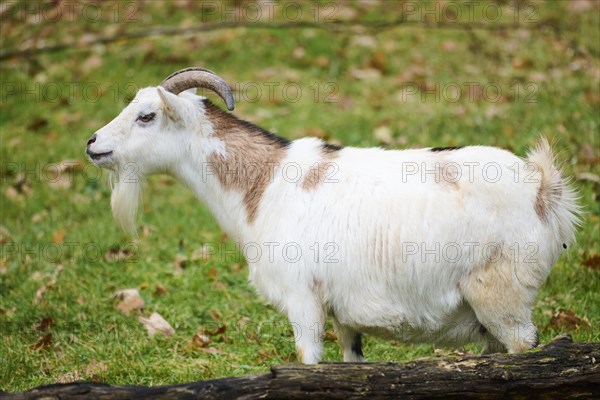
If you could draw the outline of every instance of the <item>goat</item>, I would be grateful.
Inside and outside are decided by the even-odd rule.
[[[187,68],[171,75],[158,86],[139,89],[134,100],[113,120],[88,139],[86,152],[93,163],[114,173],[111,203],[114,216],[126,230],[134,231],[143,178],[154,173],[169,173],[189,188],[207,205],[225,232],[242,247],[249,266],[249,279],[265,300],[286,314],[293,328],[296,348],[302,363],[318,363],[322,356],[325,321],[331,315],[345,361],[363,361],[361,333],[405,341],[460,345],[472,342],[484,345],[484,352],[521,352],[538,346],[537,332],[530,314],[537,292],[562,252],[574,241],[580,213],[576,194],[554,166],[554,157],[547,141],[542,138],[525,160],[499,148],[479,146],[398,150],[333,146],[313,137],[289,141],[229,114],[194,92],[196,88],[207,88],[219,94],[231,112],[235,106],[232,92],[224,80],[205,68]]]

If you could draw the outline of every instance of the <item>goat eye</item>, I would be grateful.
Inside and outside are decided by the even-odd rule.
[[[148,113],[150,114],[145,114],[138,116],[137,120],[145,123],[149,122],[155,118],[156,114],[154,113]]]

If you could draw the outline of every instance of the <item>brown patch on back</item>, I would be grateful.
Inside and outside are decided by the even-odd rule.
[[[433,164],[427,166],[428,170],[424,171],[427,182],[433,181],[444,188],[454,190],[459,190],[459,182],[461,178],[461,171],[460,166],[455,162],[448,162],[446,156],[448,151],[458,149],[460,148],[434,148],[429,150],[434,153],[432,155]],[[432,171],[428,171],[430,167]]]
[[[227,156],[223,156],[215,153],[209,156],[209,162],[218,179],[225,190],[236,190],[242,192],[244,205],[246,209],[248,222],[253,222],[256,218],[259,205],[267,185],[272,181],[274,170],[285,156],[286,151],[289,141],[273,134],[223,111],[206,99],[204,103],[206,116],[212,124],[214,136],[223,141],[225,145]]]
[[[452,163],[442,163],[437,165],[438,169],[440,178],[438,183],[439,183],[445,187],[455,190],[459,190],[459,183],[460,178],[458,174],[460,169],[453,167]]]
[[[338,145],[324,144],[321,149],[322,159],[309,168],[308,172],[302,184],[302,188],[307,191],[316,189],[325,182],[331,169],[334,165],[332,161],[337,158],[338,152],[343,148]]]

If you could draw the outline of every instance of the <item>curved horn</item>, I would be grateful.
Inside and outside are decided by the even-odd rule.
[[[174,72],[161,82],[160,85],[171,93],[178,94],[186,90],[193,88],[206,88],[211,90],[218,94],[225,102],[228,110],[232,111],[234,108],[234,99],[230,88],[224,80],[210,70],[198,67],[191,67]]]

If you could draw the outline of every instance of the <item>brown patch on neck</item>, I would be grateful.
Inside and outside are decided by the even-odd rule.
[[[243,200],[247,215],[248,222],[252,222],[256,219],[259,205],[267,185],[272,181],[274,169],[285,156],[286,149],[290,142],[258,127],[221,110],[208,100],[203,100],[206,117],[211,123],[213,127],[213,135],[225,143],[226,157],[216,153],[211,154],[208,160],[211,167],[225,190],[235,190],[243,193]]]
[[[338,156],[338,152],[343,148],[339,146],[328,144],[323,144],[321,149],[322,159],[314,165],[310,167],[308,172],[302,184],[302,188],[308,191],[317,189],[321,184],[325,183],[328,178],[335,169],[335,165],[332,161]]]

